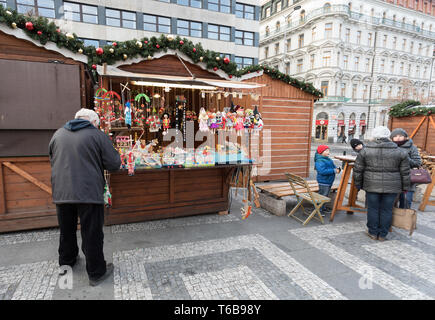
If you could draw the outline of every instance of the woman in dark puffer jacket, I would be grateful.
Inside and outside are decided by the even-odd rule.
[[[373,129],[373,141],[368,142],[357,156],[353,172],[355,185],[358,190],[362,189],[366,191],[367,205],[368,209],[367,218],[368,236],[373,239],[385,240],[392,221],[392,212],[393,206],[398,194],[410,188],[410,170],[408,156],[405,152],[389,139],[390,133],[389,128],[381,126]]]

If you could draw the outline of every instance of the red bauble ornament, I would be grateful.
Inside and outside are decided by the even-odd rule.
[[[144,41],[145,44],[148,44],[148,41]]]
[[[224,58],[224,63],[227,64],[230,62],[230,59],[227,57]]]
[[[27,30],[32,31],[34,28],[33,23],[29,21],[30,22],[26,22],[25,25],[26,29],[29,29]]]
[[[104,53],[103,49],[99,47],[99,48],[96,49],[97,56],[98,55],[102,55]]]
[[[230,80],[232,77],[232,75],[229,75]]]
[[[117,46],[117,44],[118,43],[114,42],[113,41],[112,46]]]
[[[37,31],[38,36],[39,35],[42,35],[42,31]]]
[[[196,52],[196,48],[193,48],[193,52]]]
[[[248,75],[250,72],[251,71],[248,71]]]
[[[216,71],[219,69],[216,67],[214,67],[213,70]]]
[[[184,43],[185,42],[181,40],[179,43],[181,44],[179,45],[183,45]]]
[[[157,43],[156,48],[160,48],[159,43],[158,45]]]
[[[60,29],[57,29],[56,32],[59,33],[61,32]]]
[[[96,70],[97,68],[97,67],[94,63],[92,66],[92,69]]]

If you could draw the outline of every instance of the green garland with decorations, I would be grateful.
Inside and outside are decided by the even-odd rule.
[[[36,17],[23,15],[14,10],[6,9],[0,5],[0,23],[3,23],[14,29],[20,28],[31,38],[38,41],[43,45],[50,41],[54,43],[60,48],[65,48],[72,52],[86,55],[88,60],[88,65],[96,77],[96,66],[105,63],[110,65],[120,61],[138,57],[146,59],[152,59],[155,54],[162,51],[167,52],[168,49],[177,50],[183,53],[187,56],[195,63],[204,62],[207,68],[215,71],[220,70],[224,71],[230,78],[235,77],[239,77],[252,72],[263,72],[274,78],[296,87],[319,98],[323,97],[322,92],[318,90],[310,83],[306,83],[293,78],[275,69],[260,65],[250,66],[237,71],[237,64],[231,61],[227,58],[222,58],[219,53],[204,49],[200,43],[195,44],[186,38],[175,37],[171,35],[156,37],[128,40],[130,41],[117,42],[97,48],[93,46],[85,46],[82,40],[78,40],[76,33],[63,34],[56,24],[43,17]]]
[[[422,115],[426,116],[430,115],[435,114],[435,107],[429,108],[424,107],[418,108],[410,108],[421,105],[422,104],[418,101],[412,100],[408,100],[403,102],[402,102],[393,106],[389,109],[389,115],[392,117],[398,117],[417,116]]]

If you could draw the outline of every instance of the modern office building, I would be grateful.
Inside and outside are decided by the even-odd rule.
[[[97,47],[113,41],[123,41],[145,37],[158,36],[163,33],[177,35],[188,38],[194,42],[200,42],[204,48],[218,52],[229,57],[241,67],[258,63],[259,43],[260,0],[133,0],[129,1],[117,0],[75,0],[71,1],[55,0],[0,0],[0,4],[16,10],[21,13],[29,13],[54,19],[64,32],[73,32],[87,44]]]
[[[375,0],[332,0],[328,1],[310,0],[273,0],[262,2],[260,30],[260,63],[274,67],[298,79],[313,83],[315,87],[324,91],[325,97],[316,102],[313,120],[313,139],[323,141],[340,141],[342,136],[361,138],[369,137],[371,128],[378,125],[388,125],[388,108],[400,101],[408,99],[415,99],[425,103],[433,101],[435,97],[435,90],[432,79],[435,75],[434,66],[435,20],[435,1],[425,0],[391,0],[387,1]]]

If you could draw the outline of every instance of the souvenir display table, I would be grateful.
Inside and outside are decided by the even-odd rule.
[[[112,206],[106,209],[105,224],[113,224],[164,218],[216,212],[226,212],[229,208],[229,192],[231,176],[235,168],[243,166],[248,168],[251,164],[233,164],[231,165],[219,165],[210,167],[155,169],[140,169],[136,171],[134,176],[129,176],[122,170],[110,174],[110,182],[112,198]]]

